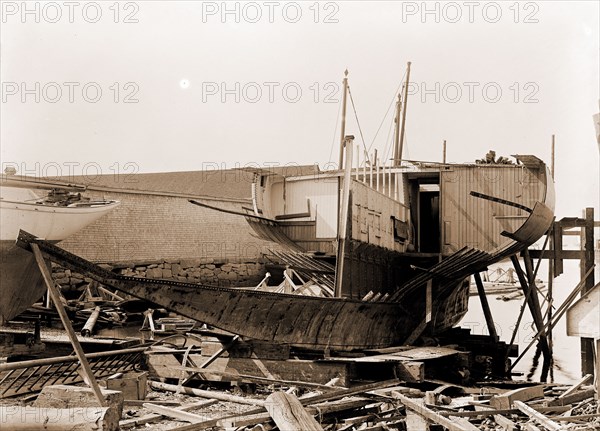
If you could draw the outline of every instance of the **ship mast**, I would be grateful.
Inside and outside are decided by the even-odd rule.
[[[403,147],[405,131],[405,126],[407,107],[408,89],[408,85],[410,81],[410,72],[411,62],[407,62],[407,75],[405,84],[404,89],[404,105],[402,115],[402,120],[400,132],[400,140],[398,145],[397,160],[395,157],[395,162],[397,162],[397,165],[400,165],[402,158]]]
[[[338,169],[342,169],[344,160],[344,149],[345,139],[346,117],[347,98],[348,88],[348,70],[346,69],[344,73],[345,76],[343,80],[343,90],[342,109],[342,113],[341,132],[340,141],[339,160]]]

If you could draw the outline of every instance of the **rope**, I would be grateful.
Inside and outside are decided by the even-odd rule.
[[[403,84],[405,76],[406,76],[406,69],[405,71],[396,90],[393,95],[391,101],[383,118],[378,128],[368,149],[368,151],[370,151],[386,118],[389,113],[390,109],[394,104],[394,102],[399,91]]]
[[[336,141],[337,129],[339,121],[340,113],[342,104],[340,99],[339,103],[338,104],[338,112],[336,116],[336,122],[334,130],[333,138],[331,146],[330,151],[328,162],[331,163],[332,161],[332,157],[333,151]]]
[[[363,134],[362,129],[360,125],[357,113],[352,95],[351,91],[350,90],[350,86],[348,86],[348,94],[349,94],[352,106],[358,126],[359,132],[361,136],[363,147],[366,153],[367,160],[371,163],[370,159],[366,145]]]

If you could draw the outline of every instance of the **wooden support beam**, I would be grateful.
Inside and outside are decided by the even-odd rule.
[[[239,335],[235,335],[231,340],[200,365],[197,370],[194,370],[193,373],[182,382],[183,385],[187,384],[192,379],[199,374],[199,370],[204,369],[207,367],[228,350],[234,345],[236,344],[239,339]]]
[[[520,401],[515,401],[514,403],[515,407],[528,416],[541,424],[547,429],[553,431],[559,431],[563,428],[559,424],[553,421],[531,407]]]
[[[106,406],[106,402],[103,396],[100,388],[94,376],[89,363],[73,329],[71,322],[61,301],[61,295],[56,286],[46,265],[42,254],[37,244],[32,242],[31,248],[49,293],[69,338],[83,370],[84,378],[93,391],[101,407]]]
[[[580,267],[581,279],[583,280],[587,272],[594,267],[594,208],[585,208],[585,223],[581,233],[581,247],[584,254],[583,258],[580,262]],[[581,338],[581,367],[582,375],[589,374],[594,374],[594,340],[591,338]],[[590,275],[586,278],[581,293],[582,297],[595,286],[594,274],[593,270]]]
[[[538,296],[535,290],[535,284],[533,278],[533,272],[530,257],[525,249],[524,260],[529,280],[527,280],[518,260],[517,256],[510,256],[518,278],[537,330],[539,334],[539,340],[544,359],[542,372],[541,381],[546,381],[548,372],[550,366],[552,355],[548,346],[542,314]]]
[[[496,330],[493,318],[489,304],[487,298],[481,277],[480,273],[478,272],[473,274],[476,283],[478,294],[481,304],[490,336],[496,343],[499,339]]]

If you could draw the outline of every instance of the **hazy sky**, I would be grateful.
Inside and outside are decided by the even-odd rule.
[[[381,124],[374,146],[381,154],[390,140],[391,113],[383,120],[405,73],[407,60],[412,62],[405,159],[440,160],[443,139],[448,141],[448,162],[474,161],[493,148],[498,155],[535,154],[549,163],[551,135],[556,134],[557,215],[579,215],[582,207],[594,205],[599,216],[599,154],[592,116],[599,111],[599,2],[546,1],[528,2],[207,2],[26,2],[2,3],[0,67],[2,86],[0,136],[2,169],[15,163],[22,174],[39,175],[198,170],[216,163],[227,168],[249,165],[326,163],[337,158],[342,71],[349,69],[349,82],[366,144],[370,146]],[[349,102],[347,132],[362,142],[352,108]]]

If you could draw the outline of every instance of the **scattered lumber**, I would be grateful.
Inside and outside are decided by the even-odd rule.
[[[536,398],[540,398],[544,397],[544,385],[535,385],[516,389],[509,391],[497,396],[492,397],[490,400],[490,405],[497,409],[510,409],[515,401],[528,401]]]
[[[237,396],[215,391],[210,391],[175,385],[160,382],[150,381],[150,386],[155,389],[163,390],[178,393],[185,393],[185,394],[197,396],[209,399],[213,399],[241,404],[244,404],[263,407],[265,406],[265,401],[263,400]]]
[[[559,424],[553,421],[531,407],[520,401],[515,401],[514,404],[516,408],[517,408],[531,418],[535,420],[541,424],[546,428],[551,431],[559,431],[563,428]]]
[[[153,414],[149,414],[138,418],[134,418],[120,421],[119,425],[121,429],[125,429],[132,428],[154,422],[160,421],[164,415],[155,413]],[[192,410],[200,409],[206,407],[216,404],[219,401],[215,399],[210,399],[212,400],[208,400],[196,403],[190,404],[172,409],[174,410],[178,410],[182,412],[186,412]]]
[[[562,394],[557,398],[562,399],[564,399],[571,395],[575,392],[583,385],[593,378],[593,374],[586,374],[586,375],[568,389]]]
[[[452,431],[479,431],[479,429],[463,418],[457,417],[448,418],[428,408],[421,402],[411,399],[400,393],[393,391],[392,394],[395,398],[399,399],[406,407],[421,416]]]
[[[146,403],[142,405],[152,412],[156,414],[173,418],[179,420],[194,423],[198,423],[204,421],[206,418],[203,416],[183,411],[179,409],[171,408],[157,404],[150,403]]]

